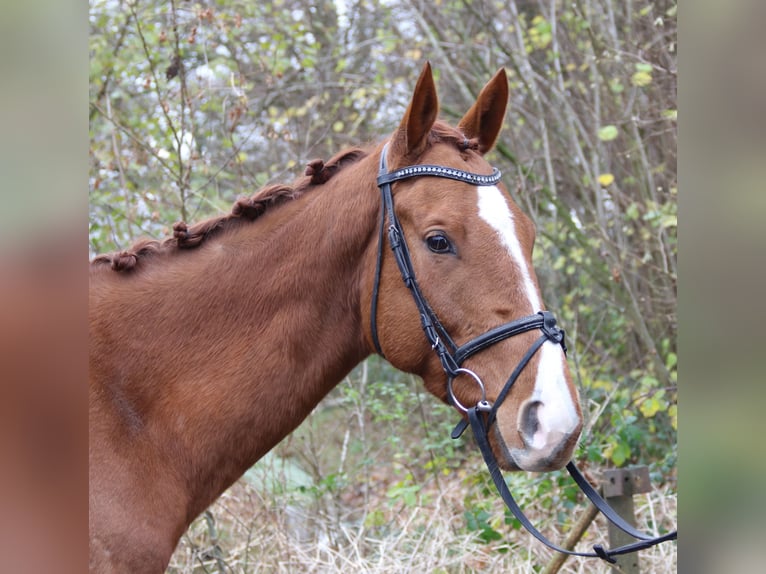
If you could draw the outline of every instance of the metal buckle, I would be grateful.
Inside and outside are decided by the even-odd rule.
[[[476,406],[480,411],[487,412],[491,411],[491,405],[487,400],[485,387],[479,376],[471,370],[464,368],[458,368],[455,372],[454,376],[449,377],[448,382],[448,392],[451,400],[455,407],[466,414],[469,409],[462,404],[456,397],[454,393],[452,384],[455,377],[460,373],[464,373],[473,378],[481,390],[481,397]]]

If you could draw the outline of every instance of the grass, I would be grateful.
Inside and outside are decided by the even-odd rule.
[[[534,540],[527,532],[505,525],[501,503],[495,499],[487,499],[491,507],[489,523],[495,525],[503,539],[486,542],[480,538],[481,531],[467,530],[464,505],[466,480],[456,474],[440,482],[439,490],[427,485],[412,505],[385,495],[369,498],[365,508],[341,506],[344,500],[360,499],[342,489],[331,496],[326,494],[301,506],[287,493],[268,498],[247,480],[241,480],[230,489],[201,517],[194,522],[179,544],[168,571],[175,573],[228,572],[247,573],[271,572],[364,573],[435,572],[453,573],[498,571],[525,573],[538,571],[554,554]],[[676,496],[666,489],[635,497],[638,524],[648,532],[656,522],[672,528],[676,514]],[[642,552],[640,556],[643,571],[658,574],[676,572],[677,558],[676,545],[667,543]],[[553,541],[561,541],[566,533],[541,511],[528,496],[521,495],[526,511]],[[560,573],[582,573],[611,572],[606,564],[596,559],[568,558]],[[595,542],[608,545],[606,524],[598,518],[588,530],[577,548],[588,550]],[[348,519],[363,516],[362,521]]]
[[[448,436],[456,416],[449,407],[436,403],[413,376],[378,376],[366,363],[345,382],[289,437],[228,490],[184,534],[172,558],[167,573],[196,574],[207,572],[243,573],[396,573],[539,572],[554,554],[538,542],[507,513],[470,438],[453,441]],[[565,472],[546,474],[515,473],[506,475],[515,497],[534,524],[554,542],[560,543],[585,509],[583,498]],[[646,532],[669,531],[676,525],[676,494],[671,482],[645,495],[634,496],[637,525]],[[641,571],[662,574],[676,572],[677,544],[668,543],[640,552]],[[611,573],[611,567],[598,559],[571,558],[565,562],[559,573]],[[576,548],[589,552],[594,543],[608,545],[606,521],[597,517]]]

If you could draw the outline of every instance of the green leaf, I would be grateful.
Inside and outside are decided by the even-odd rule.
[[[368,513],[364,520],[364,526],[368,528],[379,527],[385,525],[386,521],[385,515],[382,510],[373,510]]]
[[[619,467],[623,465],[627,461],[631,453],[630,448],[625,442],[619,442],[615,447],[612,453],[611,458],[615,465]]]
[[[640,381],[641,385],[645,387],[654,388],[659,386],[659,382],[654,376],[650,375],[644,375]]]
[[[490,526],[486,525],[481,532],[480,537],[483,541],[487,543],[501,539],[502,535]]]
[[[618,130],[616,126],[612,125],[608,125],[602,127],[598,132],[598,136],[601,141],[611,141],[617,138],[618,134]]]
[[[673,227],[677,227],[677,216],[673,214],[666,214],[661,217],[660,222],[660,227],[663,228]]]

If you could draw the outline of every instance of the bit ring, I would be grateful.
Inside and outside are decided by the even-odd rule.
[[[455,372],[454,376],[450,376],[448,380],[448,391],[449,397],[454,406],[464,413],[467,413],[469,409],[462,404],[457,398],[454,393],[452,384],[454,379],[458,374],[463,373],[470,376],[478,385],[481,391],[481,399],[477,404],[480,408],[480,410],[486,410],[480,407],[490,405],[489,404],[486,399],[486,392],[484,384],[478,375],[474,372],[465,368],[458,368]]]

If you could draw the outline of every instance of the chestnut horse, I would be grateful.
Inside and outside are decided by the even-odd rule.
[[[95,257],[90,268],[90,383],[89,387],[90,569],[97,572],[163,572],[181,535],[194,519],[252,465],[301,423],[324,396],[357,364],[377,349],[394,367],[420,376],[431,394],[458,407],[506,399],[493,415],[490,441],[502,469],[541,471],[560,469],[570,458],[582,426],[579,401],[560,345],[547,340],[518,375],[511,393],[502,389],[507,377],[540,335],[528,330],[483,346],[447,377],[439,338],[424,338],[422,317],[391,250],[386,247],[381,218],[386,219],[376,178],[382,164],[397,174],[389,217],[396,213],[420,293],[441,330],[458,343],[472,340],[500,325],[544,310],[531,260],[535,231],[531,222],[512,201],[484,156],[493,146],[504,120],[509,86],[503,69],[493,77],[455,129],[437,118],[438,100],[429,64],[425,65],[399,128],[384,143],[340,152],[325,164],[316,159],[293,185],[271,185],[236,203],[230,214],[193,225],[175,224],[173,237],[162,241],[142,240],[127,251]],[[454,178],[407,175],[405,168],[417,164],[452,168]]]

